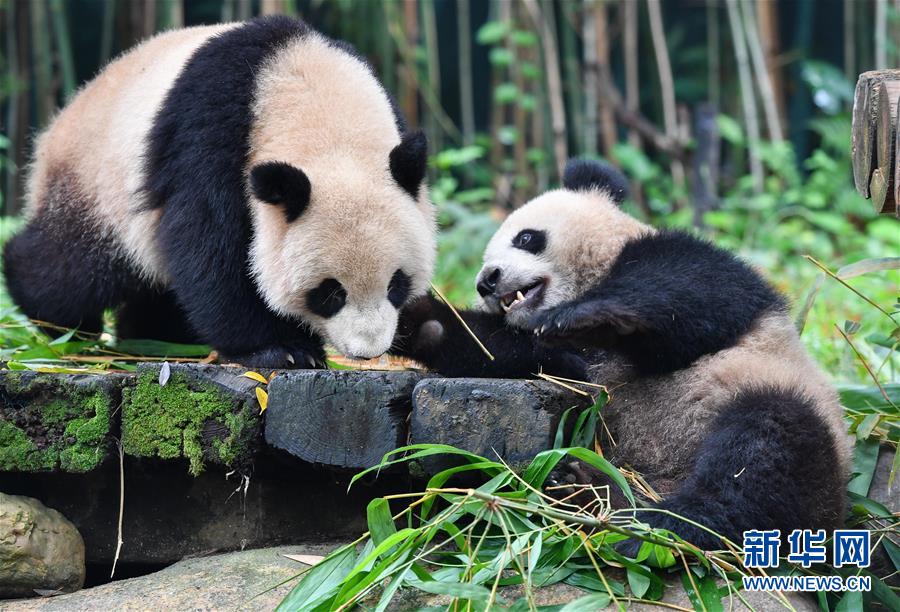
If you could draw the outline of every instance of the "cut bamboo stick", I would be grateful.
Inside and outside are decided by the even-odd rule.
[[[890,120],[897,112],[897,97],[900,93],[900,70],[882,70],[865,72],[859,76],[854,97],[852,132],[852,162],[854,181],[857,191],[865,197],[874,199],[876,211],[882,212],[889,201],[887,191],[893,182],[894,169],[893,154],[895,143],[894,133],[897,123]]]

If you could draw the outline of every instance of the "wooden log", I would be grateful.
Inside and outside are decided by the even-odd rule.
[[[307,462],[354,469],[369,467],[378,463],[384,454],[405,443],[413,388],[422,376],[414,372],[298,370],[278,374],[268,386],[268,407],[266,412],[265,435],[266,442]]]
[[[871,197],[871,184],[874,171],[879,162],[875,151],[879,119],[880,104],[881,84],[887,84],[885,90],[890,95],[895,82],[900,81],[900,70],[880,70],[862,73],[858,80],[854,97],[852,136],[852,161],[854,180],[857,191],[866,198]],[[875,185],[880,188],[880,182]]]
[[[876,212],[887,213],[896,211],[894,192],[894,178],[896,162],[895,144],[897,127],[896,115],[898,98],[900,98],[900,80],[882,82],[878,87],[878,102],[877,121],[875,137],[875,161],[876,165],[870,184],[870,192]]]
[[[494,460],[499,456],[509,463],[520,465],[529,461],[538,453],[552,446],[561,414],[570,407],[591,405],[589,399],[548,382],[498,379],[452,379],[433,378],[420,381],[413,393],[413,411],[410,426],[410,439],[412,443],[436,443],[452,445]],[[431,473],[446,466],[446,456],[422,463],[422,470]]]
[[[895,154],[894,169],[894,215],[900,218],[900,192],[900,101],[899,99],[895,109],[895,120],[894,124],[896,127],[894,137],[894,150]]]

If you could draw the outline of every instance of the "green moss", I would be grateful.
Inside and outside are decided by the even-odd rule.
[[[190,380],[180,372],[173,372],[166,386],[159,386],[157,373],[153,370],[140,373],[136,386],[123,392],[122,438],[124,451],[128,454],[141,457],[177,458],[182,456],[190,461],[190,473],[197,475],[203,471],[205,461],[212,461],[230,466],[237,466],[249,451],[259,426],[252,412],[240,402],[212,384]],[[208,429],[223,431],[224,438],[206,433]]]
[[[110,400],[106,392],[95,385],[75,382],[70,377],[4,372],[0,384],[0,390],[16,400],[0,416],[0,471],[36,471],[60,468],[72,472],[85,472],[94,469],[106,457],[110,424],[109,406]]]
[[[84,399],[82,404],[88,411],[93,412],[93,416],[72,419],[67,423],[64,436],[67,443],[60,451],[60,465],[64,470],[74,472],[84,472],[89,471],[98,465],[106,455],[106,439],[109,432],[109,405],[103,392],[98,391]]]
[[[4,421],[0,421],[0,471],[37,471],[54,468],[56,464],[56,458],[55,454],[40,450],[25,432],[11,423]]]

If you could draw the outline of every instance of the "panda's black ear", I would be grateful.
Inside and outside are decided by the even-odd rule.
[[[603,190],[609,193],[615,203],[619,204],[627,198],[629,190],[627,179],[620,171],[607,164],[595,160],[573,159],[568,161],[565,167],[562,181],[564,188],[574,191]]]
[[[409,193],[414,198],[418,198],[420,186],[425,177],[427,161],[427,140],[422,130],[415,130],[404,135],[400,143],[391,150],[389,157],[389,167],[392,176],[399,186]]]
[[[294,221],[302,214],[309,203],[311,192],[311,186],[309,180],[303,171],[290,164],[282,162],[266,162],[253,167],[250,174],[250,185],[254,195],[260,200],[269,204],[282,207],[289,223]]]

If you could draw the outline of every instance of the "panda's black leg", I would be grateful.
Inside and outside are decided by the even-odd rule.
[[[116,327],[118,338],[149,339],[188,344],[200,343],[199,337],[191,328],[184,312],[178,304],[172,292],[147,288],[128,296],[116,314]]]
[[[661,510],[637,511],[637,518],[655,528],[667,529],[703,549],[719,549],[725,547],[717,536],[672,515],[678,515],[726,537],[740,545],[744,531],[779,529],[784,537],[793,529],[832,529],[840,525],[844,514],[844,489],[832,436],[825,423],[817,414],[812,401],[793,392],[774,388],[740,391],[711,426],[708,434],[700,446],[692,469],[678,489],[656,507]],[[620,545],[621,552],[633,556],[640,547],[641,541],[629,540]]]
[[[658,507],[705,526],[741,545],[743,531],[779,529],[784,538],[794,529],[833,529],[841,525],[845,510],[844,487],[833,437],[825,422],[816,412],[814,402],[794,391],[775,389],[753,389],[739,392],[715,421],[700,447],[692,470],[678,490]],[[638,513],[638,518],[654,527],[668,529],[700,547],[708,549],[723,548],[722,542],[716,536],[670,515],[650,511]]]
[[[133,282],[133,276],[115,254],[111,244],[98,237],[98,231],[77,219],[49,219],[45,213],[31,220],[25,228],[9,240],[3,251],[3,271],[9,293],[13,300],[29,318],[66,328],[78,328],[81,332],[96,333],[102,331],[102,318],[104,309],[115,306],[124,294],[125,288]]]
[[[248,366],[274,368],[304,367],[321,367],[325,364],[322,341],[299,322],[280,317],[268,308],[249,274],[246,208],[242,203],[208,201],[208,209],[196,204],[195,199],[203,197],[191,195],[172,199],[165,204],[157,233],[159,244],[166,260],[170,262],[170,287],[187,316],[189,324],[203,342],[218,350],[221,361],[241,363]]]

